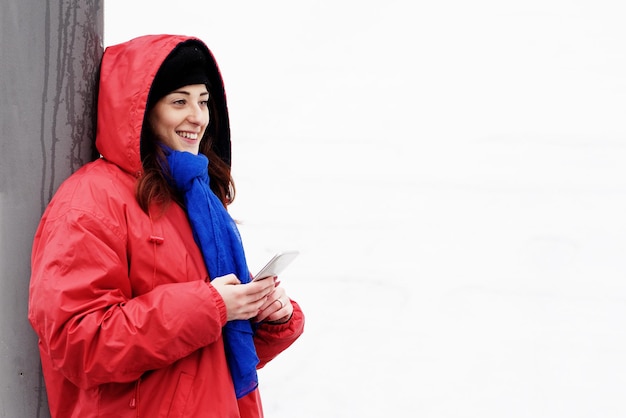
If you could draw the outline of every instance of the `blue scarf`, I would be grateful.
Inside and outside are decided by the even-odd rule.
[[[195,155],[191,153],[166,149],[167,160],[174,185],[183,195],[186,209],[195,240],[201,251],[211,279],[233,273],[243,283],[250,282],[250,273],[247,265],[240,235],[235,223],[219,199],[209,187],[208,158],[202,154]],[[237,398],[241,398],[254,390],[258,385],[256,367],[259,362],[253,341],[253,331],[250,322],[246,320],[234,320],[227,323],[223,329],[226,356],[233,381]]]

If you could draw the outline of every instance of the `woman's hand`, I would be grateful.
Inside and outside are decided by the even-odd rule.
[[[227,320],[247,320],[256,316],[268,302],[275,289],[274,280],[261,280],[255,281],[242,285],[239,279],[233,273],[228,275],[215,278],[210,284],[216,289],[224,301],[227,312]]]
[[[284,288],[278,287],[280,282],[276,281],[278,277],[272,277],[260,281],[271,280],[274,285],[273,291],[269,295],[265,303],[261,307],[259,312],[255,320],[259,322],[266,320],[271,323],[278,324],[287,322],[291,318],[293,311],[293,306]]]

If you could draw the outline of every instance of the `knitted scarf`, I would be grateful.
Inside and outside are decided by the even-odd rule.
[[[232,273],[243,283],[249,282],[250,276],[240,235],[235,223],[219,199],[209,187],[208,158],[204,155],[178,151],[165,148],[173,185],[183,196],[186,209],[195,240],[201,251],[211,280]],[[223,329],[224,342],[228,365],[233,381],[237,398],[241,398],[254,390],[258,385],[256,367],[259,362],[253,341],[253,331],[250,322],[246,320],[234,320],[227,323]]]

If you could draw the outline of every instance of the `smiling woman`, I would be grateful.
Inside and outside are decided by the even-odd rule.
[[[222,79],[213,56],[202,41],[187,36],[157,35],[141,37],[106,49],[101,64],[96,145],[102,157],[80,169],[61,185],[42,217],[33,245],[29,307],[29,319],[39,338],[42,364],[52,417],[110,416],[121,417],[152,416],[263,417],[256,372],[290,345],[303,333],[304,315],[296,302],[292,302],[276,278],[252,282],[239,232],[227,209],[235,194],[230,168],[231,146],[227,104]]]
[[[208,104],[210,83],[206,56],[197,45],[189,44],[180,47],[165,61],[159,70],[152,85],[147,105],[148,126],[157,140],[175,150],[198,154],[200,144],[209,122],[209,111]]]

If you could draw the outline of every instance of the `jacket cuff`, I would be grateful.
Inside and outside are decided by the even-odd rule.
[[[207,281],[207,285],[210,291],[210,295],[216,306],[220,314],[220,318],[223,326],[225,326],[227,322],[227,310],[223,299],[217,290]]]

